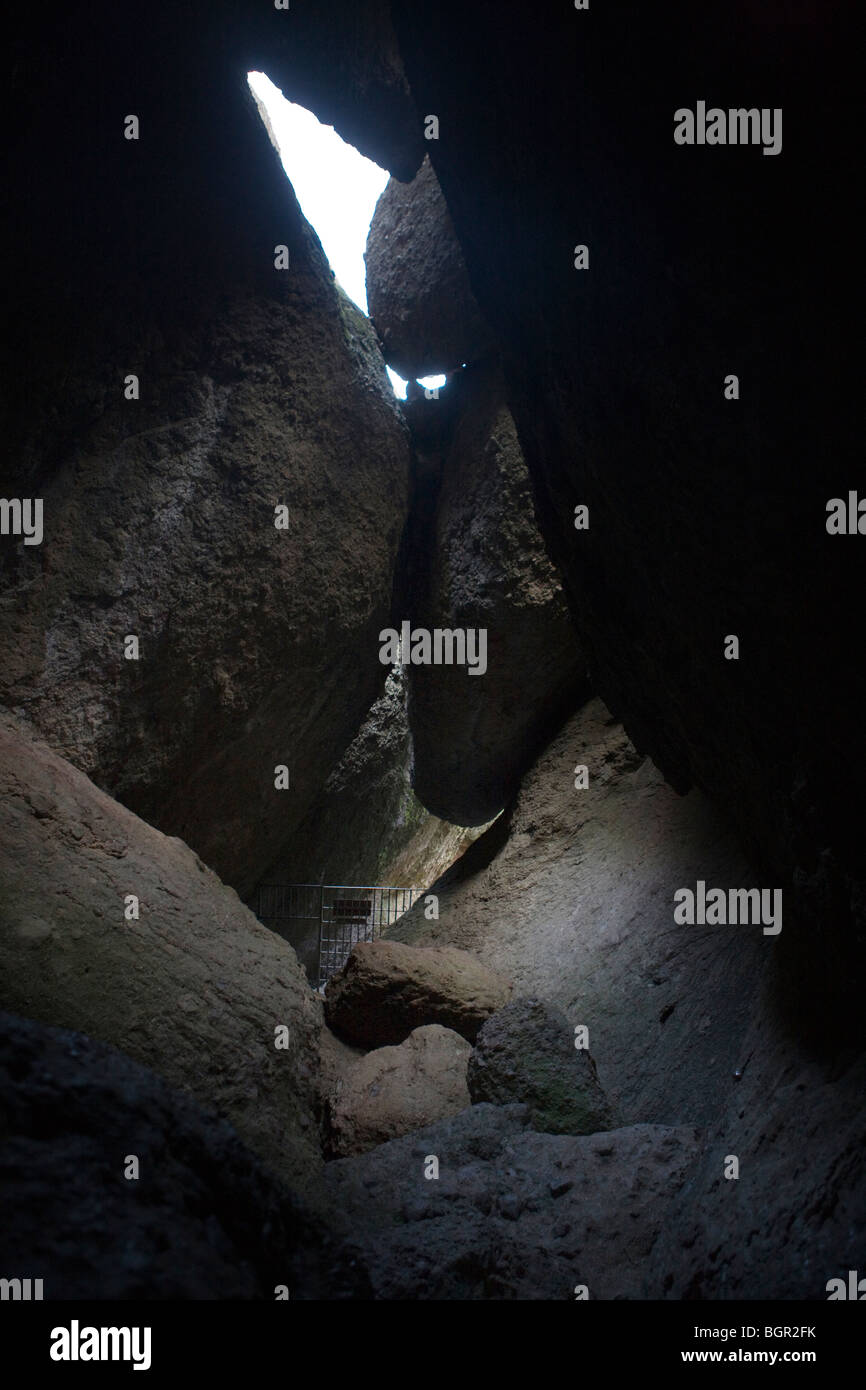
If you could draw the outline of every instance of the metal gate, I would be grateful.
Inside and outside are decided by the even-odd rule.
[[[355,943],[376,939],[384,928],[394,922],[411,907],[423,890],[390,886],[270,884],[258,887],[256,914],[261,921],[292,944],[314,987],[320,988],[342,967]]]

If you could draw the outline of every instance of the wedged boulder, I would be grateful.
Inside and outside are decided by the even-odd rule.
[[[130,268],[139,254],[125,245],[126,272],[98,292],[114,299],[107,308],[89,300],[88,252],[76,246],[70,297],[36,298],[22,316],[22,364],[33,353],[45,366],[25,377],[37,393],[6,377],[11,489],[43,499],[43,545],[0,548],[4,598],[0,613],[0,702],[20,713],[51,746],[141,817],[188,842],[222,878],[246,895],[295,833],[382,687],[378,633],[389,620],[394,564],[407,513],[410,444],[372,326],[336,285],[317,238],[303,216],[248,92],[213,89],[225,149],[197,148],[192,169],[172,164],[171,178],[194,191],[163,227],[165,168],[153,199],[136,183],[134,214],[123,208],[131,173],[108,170],[102,177],[118,190],[118,223],[149,209],[145,284]],[[59,305],[74,320],[75,350],[63,339]],[[181,141],[184,159],[197,147],[195,123]],[[287,247],[288,269],[275,269],[275,244]],[[288,787],[275,786],[280,765],[288,769]]]
[[[642,1125],[589,1136],[542,1135],[529,1130],[527,1107],[480,1104],[415,1134],[394,1140],[369,1153],[327,1164],[324,1179],[333,1210],[339,1212],[361,1247],[375,1297],[415,1299],[544,1299],[574,1301],[576,1285],[586,1285],[590,1300],[659,1297],[660,1288],[645,1289],[646,1260],[695,1159],[699,1134],[692,1128]],[[433,1157],[438,1160],[438,1178],[430,1178]]]
[[[465,363],[474,361],[491,349],[492,339],[473,296],[462,253],[429,156],[409,185],[392,178],[379,198],[370,227],[365,255],[369,312],[381,339],[386,362],[402,376],[410,379],[457,370]]]
[[[415,1028],[435,1023],[457,1032],[472,1043],[484,1019],[506,1003],[512,990],[508,980],[467,953],[452,947],[414,947],[390,940],[357,943],[342,970],[330,979],[325,990],[325,1015],[330,1026],[350,1040],[372,1048],[403,1042]]]
[[[80,1034],[4,1014],[0,1016],[0,1085],[3,1119],[2,1183],[0,1187],[0,1269],[5,1277],[42,1278],[44,1300],[210,1299],[274,1299],[275,1285],[286,1284],[291,1299],[365,1297],[366,1286],[350,1253],[333,1238],[324,1223],[275,1179],[228,1125],[121,1052]]]
[[[530,481],[497,367],[489,366],[464,371],[446,389],[454,394],[455,425],[442,454],[441,483],[426,533],[417,537],[418,552],[428,558],[425,568],[416,567],[410,600],[413,625],[425,629],[483,629],[486,634],[486,668],[471,676],[466,665],[411,665],[409,715],[414,745],[414,787],[419,799],[435,814],[458,824],[477,825],[492,819],[516,791],[519,781],[556,728],[589,695],[585,659],[573,629],[559,579],[536,524]]]
[[[516,998],[483,1023],[468,1063],[467,1083],[473,1103],[487,1102],[499,1105],[518,1103],[527,1104],[532,1129],[553,1134],[590,1134],[616,1127],[612,1109],[599,1083],[595,1066],[588,1049],[575,1047],[574,1030],[560,1012],[538,998]]]
[[[329,1151],[336,1156],[360,1154],[376,1146],[462,1111],[471,1103],[465,1074],[472,1047],[460,1034],[436,1024],[416,1028],[401,1045],[378,1048],[359,1061],[341,1078],[331,1104],[329,1119]]]
[[[0,1006],[43,1022],[72,1028],[117,1047],[230,1120],[244,1141],[277,1172],[299,1184],[314,1175],[320,1163],[316,1093],[321,1012],[290,946],[265,928],[185,844],[152,828],[100,791],[79,771],[21,731],[10,716],[0,712]],[[287,1048],[275,1047],[280,1025],[288,1027]]]

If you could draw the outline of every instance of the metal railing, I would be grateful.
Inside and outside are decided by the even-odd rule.
[[[264,884],[258,888],[255,912],[261,921],[292,944],[314,987],[321,988],[344,964],[354,945],[361,941],[372,941],[408,910],[422,893],[422,889],[385,886],[298,884]]]

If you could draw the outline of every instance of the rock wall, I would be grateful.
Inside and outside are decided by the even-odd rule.
[[[845,241],[860,122],[844,72],[855,7],[812,0],[707,0],[698,22],[688,0],[550,9],[440,0],[433,15],[406,0],[267,7],[150,5],[145,25],[108,1],[12,11],[3,187],[10,189],[0,416],[7,461],[3,494],[45,500],[44,545],[0,545],[0,773],[0,1005],[92,1036],[43,1037],[35,1023],[6,1022],[14,1238],[57,1257],[65,1292],[100,1292],[85,1228],[122,1230],[169,1279],[172,1238],[87,1201],[105,1157],[81,1096],[118,1111],[148,1144],[182,1143],[151,1194],[171,1224],[178,1190],[215,1208],[213,1278],[222,1297],[257,1296],[295,1234],[309,1246],[291,1274],[324,1296],[570,1299],[579,1280],[594,1298],[825,1298],[827,1279],[863,1266],[864,735],[864,681],[856,666],[859,544],[826,533],[826,502],[856,487],[854,251]],[[388,941],[464,949],[588,1035],[600,1082],[624,1127],[590,1137],[533,1133],[524,1106],[480,1104],[321,1171],[318,1126],[338,1070],[353,1064],[377,1086],[378,1066],[329,1037],[291,949],[254,920],[212,868],[246,894],[272,866],[322,847],[353,741],[383,688],[378,631],[408,616],[425,626],[490,625],[489,673],[412,668],[415,787],[427,810],[463,824],[503,814],[438,884],[439,922],[413,911]],[[257,67],[409,184],[391,184],[380,211],[381,336],[406,366],[457,368],[439,401],[408,401],[414,460],[373,329],[342,297],[292,196],[245,82]],[[676,144],[673,113],[701,101],[750,102],[784,116],[779,151]],[[672,894],[698,882],[781,887],[784,930],[678,925]],[[322,1228],[285,1204],[258,1163],[308,1190],[362,1244],[361,1273],[321,1284]],[[31,1210],[52,1171],[44,1138],[85,1160],[69,1225],[49,1194],[39,1231]],[[254,1158],[140,1072],[135,1060],[232,1121]],[[181,1228],[191,1254],[177,1296],[201,1292],[205,1243],[194,1219]],[[103,1267],[129,1293],[142,1290],[123,1255]],[[405,767],[398,726],[371,741]]]
[[[679,791],[698,785],[726,809],[750,848],[782,884],[802,921],[803,975],[819,972],[849,1022],[862,975],[863,870],[853,826],[864,823],[862,686],[840,610],[859,583],[858,541],[827,536],[825,503],[857,485],[851,403],[858,398],[849,352],[848,290],[855,266],[844,181],[826,177],[827,133],[816,112],[833,107],[835,161],[853,161],[853,83],[839,83],[839,59],[853,40],[851,5],[711,3],[700,10],[680,0],[664,10],[637,2],[541,15],[529,8],[445,0],[431,26],[407,0],[394,0],[394,23],[418,109],[438,114],[440,135],[428,149],[465,257],[473,293],[503,352],[509,402],[533,482],[543,535],[561,573],[595,688]],[[685,147],[674,142],[674,112],[699,100],[726,108],[742,101],[783,111],[782,151],[766,158],[759,147]],[[833,226],[834,252],[815,261],[802,248],[822,244]],[[723,656],[728,634],[740,637],[739,661]],[[739,400],[725,399],[727,375],[739,376]],[[578,504],[589,507],[589,529],[573,526]],[[588,248],[588,269],[575,269],[580,246]]]
[[[624,1123],[701,1124],[716,1112],[731,1092],[758,985],[781,946],[755,928],[741,928],[735,942],[730,928],[677,927],[673,921],[673,891],[701,879],[723,887],[762,882],[700,792],[677,797],[648,759],[640,756],[601,701],[595,699],[565,724],[525,780],[514,805],[431,890],[439,898],[439,921],[428,920],[418,904],[387,934],[414,944],[453,944],[512,978],[516,995],[532,995],[556,1005],[573,1027],[584,1024],[602,1088],[615,1100]],[[577,766],[587,767],[589,787],[575,788]]]
[[[186,845],[153,829],[95,787],[83,774],[26,735],[7,714],[0,716],[0,1007],[45,1023],[71,1028],[116,1047],[229,1120],[246,1143],[275,1172],[300,1186],[312,1180],[320,1161],[318,1130],[318,1052],[322,1013],[288,944],[262,926]],[[287,1047],[277,1049],[277,1027],[287,1027]]]
[[[699,1148],[675,1203],[661,1223],[659,1244],[647,1261],[640,1298],[822,1299],[829,1279],[861,1260],[866,1187],[854,1156],[863,1143],[862,1095],[863,1053],[839,1045],[831,1019],[818,1039],[805,1026],[813,983],[796,989],[798,958],[784,912],[779,935],[765,935],[761,925],[680,925],[674,921],[675,891],[704,880],[707,887],[759,886],[765,882],[698,790],[678,798],[647,758],[641,758],[602,703],[595,699],[565,725],[523,784],[515,804],[431,890],[439,896],[439,922],[428,921],[415,907],[390,933],[414,944],[452,944],[511,975],[517,994],[534,994],[560,1008],[572,1028],[584,1026],[601,1085],[614,1101],[623,1124],[701,1125]],[[728,1155],[739,1158],[739,1181],[723,1180]],[[575,788],[576,765],[589,769],[589,787]]]
[[[222,877],[247,893],[299,826],[382,686],[377,634],[389,618],[393,567],[406,516],[409,472],[408,438],[370,324],[336,287],[317,239],[302,216],[240,72],[230,77],[210,53],[216,118],[202,91],[204,57],[186,76],[168,69],[180,85],[157,110],[152,74],[138,91],[141,139],[126,142],[120,117],[101,174],[112,185],[103,228],[82,187],[71,198],[85,226],[72,222],[66,243],[67,289],[52,296],[52,271],[41,277],[42,291],[19,305],[19,349],[5,382],[12,490],[44,497],[45,537],[38,549],[4,543],[0,638],[6,650],[0,698],[96,782],[147,820],[187,840]],[[72,106],[70,140],[86,117],[98,125],[100,150],[109,137],[102,109],[81,112]],[[184,92],[188,93],[182,144],[166,125]],[[275,789],[275,768],[288,767],[289,790]],[[126,636],[138,637],[139,660],[127,659]],[[275,269],[276,246],[287,247],[288,269]],[[130,372],[138,378],[140,399],[126,399]],[[173,217],[164,222],[166,197],[177,186]]]

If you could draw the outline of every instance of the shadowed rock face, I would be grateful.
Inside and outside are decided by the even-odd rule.
[[[0,1264],[5,1276],[42,1278],[44,1300],[209,1299],[273,1299],[276,1285],[287,1285],[291,1300],[368,1296],[352,1256],[305,1207],[285,1190],[238,1139],[231,1127],[119,1052],[85,1036],[4,1014],[0,1016],[0,1074],[3,1121],[2,1182],[0,1189]],[[138,1159],[137,1176],[128,1178],[130,1157]]]
[[[414,625],[426,629],[483,629],[486,633],[486,671],[472,676],[465,665],[409,665],[409,715],[414,745],[414,787],[421,801],[434,813],[461,824],[481,824],[500,812],[553,728],[588,695],[585,669],[558,578],[537,528],[529,480],[497,367],[489,365],[459,372],[438,401],[420,402],[408,413],[421,456],[409,531],[415,549],[408,580],[409,608]],[[443,411],[445,437],[438,447],[427,439],[432,411]]]
[[[454,371],[490,352],[494,344],[472,294],[461,250],[432,165],[427,157],[412,183],[407,186],[392,178],[379,199],[370,227],[365,257],[369,311],[382,343],[385,359],[401,376],[410,379]]]
[[[423,127],[407,84],[391,20],[389,0],[318,0],[313,6],[295,2],[289,13],[275,13],[267,7],[247,7],[244,14],[229,2],[228,22],[232,27],[232,55],[237,54],[244,70],[263,69],[288,99],[312,110],[323,123],[333,125],[341,137],[398,179],[412,180],[426,152]]]
[[[14,471],[23,494],[43,496],[45,536],[40,550],[4,545],[1,700],[21,713],[55,748],[142,817],[189,842],[222,877],[246,894],[297,829],[385,680],[376,638],[390,614],[393,565],[407,514],[409,442],[370,323],[336,287],[315,235],[304,220],[253,103],[237,83],[222,93],[232,116],[232,140],[218,161],[228,185],[220,188],[208,141],[194,156],[206,167],[194,181],[185,144],[174,156],[216,221],[197,246],[213,282],[204,284],[194,250],[158,223],[129,237],[126,281],[107,256],[105,273],[118,301],[109,310],[104,286],[86,298],[91,267],[72,236],[76,349],[61,359],[65,327],[59,322],[35,391],[21,403],[7,378]],[[112,225],[123,228],[122,208],[144,196],[157,131],[149,129],[128,145]],[[60,311],[34,297],[21,350],[25,361]],[[233,187],[239,227],[227,227],[222,201]],[[126,372],[139,376],[140,400],[124,399]],[[289,269],[274,269],[276,244],[288,247]],[[289,768],[289,790],[275,790],[275,768]],[[139,641],[139,660],[125,659],[125,637]],[[188,233],[195,243],[202,208],[194,206]],[[287,529],[276,529],[276,506],[288,507]],[[242,206],[254,171],[259,179],[251,206]],[[222,258],[235,250],[231,272]]]
[[[362,1250],[376,1298],[574,1300],[576,1283],[586,1284],[590,1298],[633,1298],[642,1296],[646,1260],[656,1238],[657,1224],[676,1197],[695,1157],[697,1133],[689,1127],[638,1126],[586,1137],[539,1134],[528,1129],[526,1107],[482,1104],[367,1154],[327,1165],[325,1179],[333,1209],[349,1221]],[[439,1158],[439,1180],[427,1181],[424,1175],[430,1156]]]
[[[87,778],[40,743],[33,743],[6,714],[0,717],[0,1005],[45,1022],[74,1028],[114,1045],[230,1120],[244,1140],[273,1170],[298,1183],[309,1181],[318,1165],[317,1105],[318,1041],[322,1015],[289,945],[267,930],[181,841],[164,836],[98,790]],[[277,1050],[275,1028],[288,1026],[288,1048]],[[128,894],[138,897],[138,918],[127,918]]]
[[[804,200],[827,156],[826,135],[814,112],[836,110],[834,158],[851,159],[859,120],[850,107],[855,84],[837,85],[838,55],[848,49],[851,6],[715,4],[701,11],[680,0],[664,10],[636,2],[580,13],[565,5],[542,18],[529,7],[445,0],[432,27],[407,0],[394,0],[393,13],[406,69],[419,109],[438,113],[441,133],[429,151],[464,254],[473,292],[502,349],[509,401],[535,489],[542,533],[560,570],[595,687],[680,792],[697,783],[721,804],[788,894],[806,923],[802,972],[822,975],[822,993],[853,977],[845,956],[865,902],[858,827],[864,820],[864,689],[840,607],[859,584],[861,540],[827,536],[825,502],[856,483],[851,409],[858,396],[848,351],[846,264],[847,186],[827,178]],[[674,111],[701,99],[735,106],[748,90],[757,106],[784,109],[784,149],[766,158],[758,147],[688,148],[674,144]],[[829,224],[837,228],[833,255],[815,266],[802,247],[822,240]],[[727,634],[740,636],[740,661],[722,656]],[[590,530],[574,530],[574,508],[589,506]],[[740,400],[723,397],[728,373],[739,375]],[[589,270],[575,270],[574,247],[589,247]],[[838,1012],[853,1018],[853,997]]]

